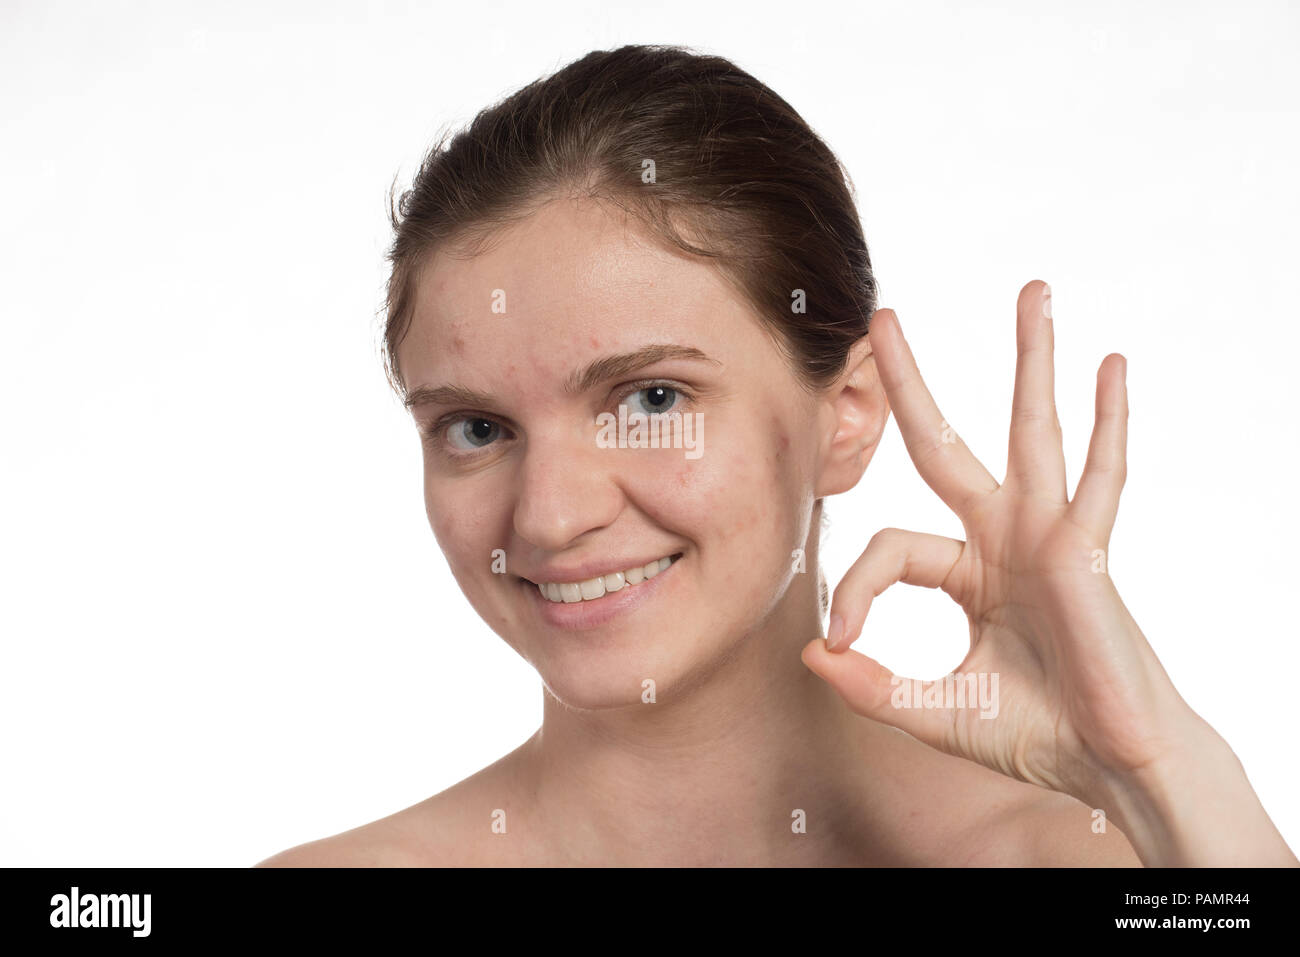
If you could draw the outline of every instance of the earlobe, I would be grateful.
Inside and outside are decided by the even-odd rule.
[[[844,373],[826,392],[823,406],[833,420],[832,433],[823,451],[822,467],[817,492],[818,496],[841,493],[854,487],[860,479],[880,442],[889,413],[889,403],[879,376],[869,340],[864,336],[852,348]]]

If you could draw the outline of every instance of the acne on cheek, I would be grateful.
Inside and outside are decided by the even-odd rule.
[[[753,448],[756,454],[761,447],[767,453],[752,455],[748,485],[751,490],[750,514],[745,517],[746,522],[762,523],[758,527],[771,530],[776,526],[783,528],[788,537],[795,537],[803,518],[802,511],[812,502],[806,485],[810,480],[803,457],[806,449],[798,436],[794,435],[788,422],[777,414],[768,415],[761,432],[753,437]],[[796,544],[802,546],[802,540]]]
[[[722,462],[706,448],[703,457],[687,461],[680,450],[663,450],[624,454],[635,457],[635,471],[623,472],[621,478],[633,503],[647,511],[652,521],[668,529],[675,529],[691,537],[699,531],[717,527],[720,519],[734,511],[737,489],[727,462]]]
[[[778,466],[787,461],[792,453],[797,447],[789,425],[779,414],[769,414],[764,425],[764,435],[771,436],[775,439],[771,447],[771,461],[774,466]]]
[[[747,454],[755,447],[743,445],[729,451],[727,459],[716,457],[710,460],[708,472],[690,471],[689,478],[679,477],[679,481],[692,497],[695,516],[702,528],[718,528],[729,539],[753,540],[771,528],[773,517],[784,509],[777,499],[782,486],[772,480],[777,470],[772,469],[764,456]],[[722,454],[720,448],[713,455]]]
[[[813,432],[810,428],[801,436],[796,439],[786,422],[773,415],[768,421],[767,426],[769,433],[775,437],[772,453],[771,462],[776,482],[785,490],[798,493],[800,484],[813,481],[808,469],[808,462],[805,457],[808,452],[808,443],[813,441]]]

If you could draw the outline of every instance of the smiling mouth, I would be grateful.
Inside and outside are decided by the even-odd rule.
[[[568,604],[598,600],[608,594],[639,585],[655,577],[682,557],[680,552],[627,570],[614,572],[581,582],[561,583],[537,583],[527,579],[520,580],[536,587],[543,598],[553,603],[564,603]]]

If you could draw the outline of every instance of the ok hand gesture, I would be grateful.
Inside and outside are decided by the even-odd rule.
[[[1116,818],[1145,862],[1207,862],[1198,839],[1181,833],[1204,795],[1188,795],[1174,808],[1167,790],[1216,778],[1258,829],[1238,859],[1214,856],[1215,863],[1297,862],[1264,813],[1230,750],[1180,697],[1106,572],[1109,541],[1126,472],[1127,399],[1124,357],[1109,354],[1098,369],[1095,424],[1084,470],[1073,497],[1068,499],[1061,431],[1055,406],[1051,293],[1047,284],[1035,280],[1022,289],[1017,303],[1017,362],[1006,478],[1000,485],[949,426],[924,383],[892,309],[877,310],[868,333],[880,376],[910,456],[921,477],[962,521],[966,541],[890,528],[877,533],[834,592],[827,641],[814,640],[802,652],[806,665],[834,687],[856,713],[899,728],[945,753],[967,758],[1017,779],[1072,795]],[[930,708],[896,694],[900,681],[880,664],[848,647],[861,635],[873,599],[899,581],[941,589],[957,602],[970,620],[970,651],[954,673],[984,681],[998,692],[997,714],[969,699],[964,707],[944,707],[943,682],[915,682],[933,695]]]

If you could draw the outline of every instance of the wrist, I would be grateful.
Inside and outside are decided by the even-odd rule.
[[[1249,782],[1241,762],[1224,739],[1210,725],[1189,709],[1178,733],[1171,736],[1169,750],[1147,766],[1104,775],[1103,808],[1128,839],[1146,866],[1295,866],[1296,859],[1269,818]]]

